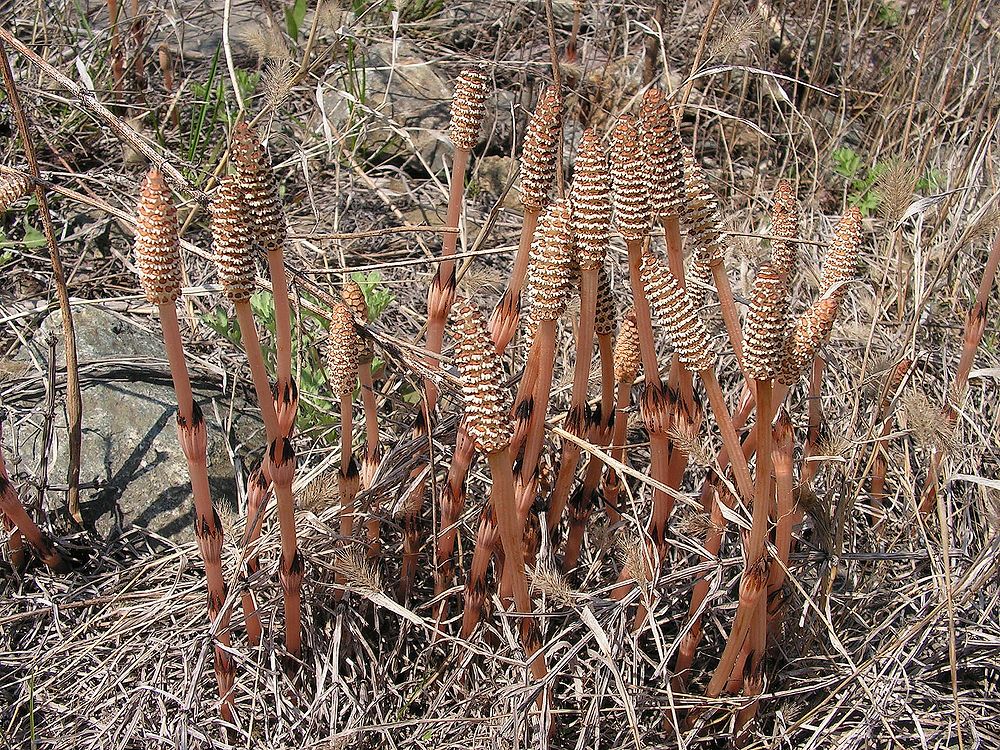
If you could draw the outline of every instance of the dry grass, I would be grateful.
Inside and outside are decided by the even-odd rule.
[[[287,253],[295,287],[322,306],[341,268],[380,269],[396,301],[369,328],[387,373],[378,383],[385,454],[369,506],[386,509],[378,570],[340,540],[335,489],[320,480],[298,513],[299,547],[304,557],[304,665],[292,682],[284,673],[277,529],[272,506],[260,541],[261,571],[251,580],[265,632],[260,650],[246,648],[238,606],[232,609],[238,731],[228,740],[219,722],[204,613],[204,584],[194,539],[172,543],[132,526],[106,541],[68,528],[59,516],[65,477],[48,475],[45,528],[78,564],[73,573],[59,577],[36,565],[16,577],[0,552],[0,746],[45,748],[300,747],[674,747],[677,725],[685,747],[722,747],[730,713],[701,713],[702,726],[683,728],[683,709],[699,706],[729,626],[742,564],[736,532],[728,532],[719,561],[701,562],[702,518],[670,525],[666,563],[623,603],[608,598],[618,566],[614,534],[634,558],[650,511],[652,493],[633,477],[622,487],[623,527],[589,532],[575,577],[565,582],[543,559],[533,581],[547,599],[541,624],[557,731],[550,740],[540,730],[513,616],[494,616],[472,641],[457,640],[458,620],[436,623],[431,565],[421,567],[409,605],[393,600],[402,543],[401,507],[427,444],[409,437],[414,407],[403,399],[428,374],[418,342],[435,240],[422,233],[347,234],[442,220],[448,181],[410,152],[388,160],[362,150],[360,133],[404,127],[365,105],[342,131],[321,127],[314,94],[337,57],[397,37],[414,41],[449,81],[468,63],[486,59],[521,132],[536,84],[550,78],[544,5],[513,0],[495,5],[491,24],[456,19],[449,6],[404,11],[398,29],[381,9],[318,24],[303,75],[292,82],[305,51],[312,13],[298,38],[260,36],[266,81],[249,100],[278,107],[265,117],[295,241]],[[952,433],[926,417],[948,401],[964,323],[997,221],[998,9],[991,3],[881,2],[762,5],[760,18],[743,19],[741,4],[723,2],[715,27],[732,29],[707,50],[680,126],[720,199],[733,247],[727,260],[738,301],[768,243],[744,236],[766,233],[768,199],[781,176],[797,185],[805,241],[830,237],[834,216],[858,187],[835,170],[833,151],[849,146],[867,168],[889,165],[873,189],[887,198],[867,219],[862,282],[849,287],[829,346],[822,402],[829,435],[789,572],[783,636],[771,646],[759,713],[747,745],[761,748],[1000,747],[1000,585],[998,331],[990,320]],[[133,199],[146,166],[80,109],[78,100],[16,55],[11,57],[36,127],[42,178],[54,184],[53,217],[62,240],[73,303],[108,305],[142,328],[152,325],[127,260]],[[22,487],[46,475],[14,457],[44,430],[49,380],[61,386],[66,373],[39,363],[25,370],[7,361],[50,309],[48,257],[24,238],[23,202],[3,220],[12,256],[0,262],[8,283],[0,292],[0,355],[9,471]],[[577,62],[561,71],[582,81],[566,106],[604,130],[638,92],[647,9],[630,3],[607,11],[584,3]],[[218,305],[205,216],[191,200],[182,207],[188,268],[182,320],[195,380],[218,388],[223,415],[236,372],[240,391],[251,392],[240,353],[205,326],[200,316]],[[111,106],[107,16],[91,12],[89,37],[74,4],[43,18],[27,3],[14,6],[9,27],[74,81],[78,56]],[[521,221],[496,195],[477,191],[485,161],[473,156],[467,231],[459,239],[460,295],[474,295],[474,277],[508,269]],[[177,72],[182,128],[162,130],[172,164],[206,188],[227,140],[223,115],[206,123],[203,146],[189,159],[184,124],[200,100],[190,84],[206,80],[211,60],[192,55]],[[873,530],[868,486],[872,445],[883,427],[871,417],[885,369],[905,356],[916,361],[899,407],[901,426],[887,442],[886,521]],[[687,694],[670,692],[669,679],[696,576],[707,572],[711,583],[703,639]],[[692,3],[662,24],[669,70],[688,72],[711,3]],[[298,434],[299,492],[340,461],[329,420]],[[81,362],[81,384],[168,375],[164,362]],[[487,487],[485,466],[473,465],[457,563],[466,567]],[[931,448],[947,443],[939,512],[922,518],[915,512]],[[815,299],[823,248],[803,242],[791,314]],[[552,414],[568,406],[572,324],[565,318],[558,327]],[[223,555],[231,606],[239,602],[241,555],[230,534]],[[178,5],[189,37],[220,28],[221,15]],[[500,117],[491,127],[486,154],[511,154],[511,121]],[[787,401],[799,447],[805,435],[807,399],[801,383]],[[145,105],[163,120],[171,102],[150,69]],[[164,12],[154,9],[146,26],[151,51],[168,35]],[[434,425],[438,459],[455,443],[455,419]],[[742,380],[732,356],[721,359],[719,380],[732,395]],[[565,40],[572,22],[567,4],[553,4],[556,37]],[[619,289],[624,289],[625,247],[616,240],[610,254]],[[646,467],[645,433],[631,431],[632,465]],[[446,348],[441,399],[458,401]],[[128,115],[150,143],[158,144],[154,118]],[[691,506],[704,472],[691,468],[682,487]],[[635,602],[651,606],[643,632],[631,634]],[[3,165],[22,165],[15,141],[4,144]],[[944,196],[901,222],[914,199]],[[713,309],[703,311],[718,341],[726,335]],[[347,574],[351,594],[338,601],[338,574]],[[237,66],[255,68],[257,60],[237,49]],[[937,185],[908,188],[932,169]],[[437,500],[423,504],[427,527]]]

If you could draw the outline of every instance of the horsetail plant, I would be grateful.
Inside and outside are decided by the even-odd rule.
[[[271,282],[274,305],[276,350],[276,382],[274,392],[275,410],[280,436],[289,437],[293,432],[298,400],[297,386],[292,376],[291,311],[288,282],[284,262],[284,248],[287,232],[283,210],[272,165],[256,131],[245,123],[239,123],[233,130],[231,145],[231,160],[234,167],[233,187],[242,197],[255,242],[265,253]]]
[[[489,328],[497,349],[502,351],[516,332],[521,310],[521,296],[536,228],[542,211],[547,204],[557,170],[556,165],[562,132],[563,100],[559,86],[553,83],[543,90],[526,130],[521,159],[521,200],[524,212],[519,242],[510,278],[503,294],[489,321]]]
[[[496,520],[505,557],[504,570],[513,592],[517,609],[524,615],[530,615],[533,609],[529,593],[524,562],[522,534],[523,525],[518,517],[514,492],[513,462],[509,446],[512,435],[512,427],[501,386],[504,381],[503,369],[479,309],[465,300],[457,307],[458,327],[455,360],[461,378],[468,432],[488,461],[492,482],[490,502]],[[537,681],[543,680],[547,672],[541,648],[540,635],[534,618],[527,616],[521,622],[521,637],[532,674]]]
[[[458,227],[464,193],[465,176],[471,152],[478,140],[485,113],[485,100],[487,92],[487,81],[484,68],[480,66],[464,70],[459,77],[453,94],[450,128],[450,137],[455,147],[446,219],[447,227]],[[429,292],[426,347],[431,356],[427,361],[431,370],[439,368],[437,356],[441,353],[445,324],[455,297],[456,279],[454,256],[458,237],[457,231],[445,231],[443,239],[441,258]],[[425,381],[428,411],[433,411],[437,398],[437,385],[428,377]]]
[[[576,345],[576,355],[569,415],[566,420],[566,429],[579,437],[584,437],[588,386],[592,363],[601,271],[611,234],[611,211],[610,188],[607,175],[607,159],[596,131],[588,129],[582,137],[576,159],[576,171],[570,192],[571,210],[570,226],[572,246],[579,261],[581,306]],[[568,499],[582,450],[575,442],[564,441],[562,449],[557,477],[546,522],[550,531],[557,526]]]
[[[620,464],[626,464],[626,438],[628,422],[627,410],[629,406],[632,386],[641,367],[641,361],[639,337],[634,309],[629,309],[623,316],[614,348],[614,373],[617,386],[615,407],[612,422],[613,431],[610,443],[611,449],[611,457]],[[603,481],[603,491],[607,513],[613,522],[617,522],[620,517],[618,502],[621,486],[621,480],[616,470],[609,466]]]
[[[271,482],[264,474],[263,468],[255,469],[249,476],[247,483],[247,522],[242,545],[243,549],[248,551],[245,563],[247,577],[255,575],[259,570],[259,557],[254,548],[261,535],[265,512],[272,487]],[[249,643],[253,646],[259,645],[262,632],[260,617],[251,591],[247,588],[241,595],[246,629]]]
[[[178,405],[177,429],[180,445],[187,461],[196,514],[195,533],[205,567],[208,584],[208,609],[211,620],[218,628],[214,663],[220,696],[222,718],[230,723],[233,719],[235,670],[227,650],[231,641],[228,627],[229,611],[225,606],[226,586],[221,563],[223,528],[212,503],[206,463],[207,433],[201,410],[194,400],[185,360],[175,303],[180,295],[181,263],[176,210],[171,201],[169,189],[158,169],[151,169],[147,174],[138,203],[135,248],[137,270],[147,301],[157,306],[166,351]]]
[[[359,356],[362,345],[355,327],[355,318],[350,308],[342,302],[337,302],[332,305],[327,349],[326,370],[327,384],[339,403],[340,411],[341,447],[341,464],[338,479],[341,506],[340,515],[340,534],[346,540],[350,540],[353,535],[355,513],[354,502],[360,483],[360,476],[353,452],[353,391],[358,378]]]

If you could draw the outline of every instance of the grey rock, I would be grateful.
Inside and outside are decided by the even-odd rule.
[[[193,504],[186,462],[177,440],[175,423],[176,401],[165,360],[163,345],[155,320],[148,331],[108,309],[96,306],[81,306],[74,309],[81,379],[83,418],[81,483],[96,483],[98,488],[81,491],[81,508],[86,526],[103,538],[132,523],[175,540],[193,540]],[[227,445],[227,433],[218,420],[211,400],[224,398],[211,383],[200,382],[189,362],[195,396],[203,410],[208,431],[208,471],[214,502],[222,509],[236,507],[236,483]],[[44,373],[49,331],[58,336],[57,364],[63,365],[60,312],[48,316],[18,359],[37,362]],[[50,482],[61,484],[65,481],[68,453],[66,426],[60,403],[57,407],[54,440],[48,456]],[[252,446],[264,442],[255,407],[243,408],[238,404],[233,413],[240,416],[231,433],[246,437]],[[33,435],[22,429],[20,449],[29,470],[39,465],[42,453],[42,434],[40,429]],[[218,413],[224,416],[230,411],[228,401],[219,405]]]
[[[415,157],[424,169],[436,173],[441,171],[453,150],[448,137],[452,84],[409,43],[378,43],[359,53],[353,62],[336,65],[327,70],[320,87],[322,91],[322,107],[314,127],[317,132],[323,132],[326,123],[354,140],[362,152],[387,157]],[[490,141],[492,149],[509,140],[511,129],[508,102],[501,97],[500,107],[495,96],[487,99],[487,116],[479,142]]]

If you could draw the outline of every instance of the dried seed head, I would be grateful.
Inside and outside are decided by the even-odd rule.
[[[703,372],[715,367],[716,357],[711,347],[708,333],[698,314],[693,302],[668,269],[662,266],[653,254],[647,249],[643,254],[640,272],[643,285],[651,307],[670,336],[681,364],[691,372]]]
[[[468,433],[473,439],[478,449],[486,453],[502,451],[511,443],[512,431],[508,401],[503,389],[505,378],[503,368],[486,327],[486,323],[479,309],[468,301],[464,300],[456,305],[454,314],[457,318],[455,360],[461,379]]]
[[[611,280],[605,268],[602,264],[598,279],[598,294],[595,318],[595,334],[599,336],[614,335],[617,324],[616,308]]]
[[[721,217],[717,200],[709,187],[702,170],[691,152],[685,149],[684,165],[686,200],[682,219],[687,228],[689,238],[693,246],[695,266],[709,269],[712,265],[722,262],[724,254],[724,247]]]
[[[487,93],[487,80],[484,66],[477,66],[462,71],[456,82],[452,103],[450,130],[451,139],[457,149],[472,150],[477,143],[485,114],[485,100]]]
[[[828,293],[832,287],[852,279],[856,276],[858,270],[861,240],[862,218],[860,210],[856,207],[851,207],[844,215],[836,227],[835,234],[824,262],[822,269],[820,286],[823,294]]]
[[[646,173],[651,213],[656,217],[679,216],[682,211],[686,195],[683,156],[683,152],[673,113],[664,92],[656,87],[646,90],[640,110],[639,124],[646,166]]]
[[[285,219],[274,173],[269,157],[263,148],[255,130],[244,122],[234,128],[231,145],[231,159],[234,166],[236,185],[242,191],[249,219],[253,222],[257,243],[268,253],[282,248],[286,237]]]
[[[137,207],[137,217],[135,248],[137,272],[147,300],[156,305],[175,302],[180,294],[181,264],[176,209],[171,200],[170,192],[160,172],[151,168],[146,177]]]
[[[623,316],[614,347],[614,364],[616,383],[632,383],[636,377],[641,364],[641,359],[636,316],[634,309],[630,308]]]
[[[556,161],[558,154],[558,144],[562,133],[561,126],[563,101],[559,87],[553,84],[546,87],[527,126],[521,160],[521,199],[524,206],[538,210],[546,204],[556,172]]]
[[[32,187],[32,182],[27,175],[15,174],[7,174],[0,175],[0,213],[7,211],[11,204],[28,194]]]
[[[799,210],[793,187],[789,181],[781,180],[777,187],[772,208],[771,223],[771,235],[785,240],[772,240],[771,265],[780,273],[790,277],[795,268],[797,253],[797,243],[793,241],[799,237]]]
[[[591,128],[584,132],[580,142],[575,163],[575,172],[570,193],[572,205],[572,228],[573,240],[579,254],[580,265],[584,270],[602,266],[610,238],[611,226],[611,198],[607,156],[601,144],[598,133]]]
[[[765,264],[758,273],[751,291],[751,298],[744,326],[744,369],[749,377],[760,380],[772,379],[781,372],[789,301],[789,284],[786,276],[779,274],[770,264]]]
[[[222,178],[210,205],[214,255],[224,296],[231,301],[247,301],[250,297],[255,286],[256,265],[253,245],[252,226],[248,220],[245,207],[240,198],[240,193],[232,175]]]
[[[355,280],[347,279],[343,284],[341,288],[340,295],[343,302],[351,311],[355,322],[359,325],[366,325],[369,321],[369,311],[365,296],[359,284]]]
[[[533,302],[532,315],[537,320],[557,320],[565,309],[568,299],[568,291],[571,278],[573,257],[570,230],[570,208],[567,199],[558,199],[549,205],[539,221],[531,249],[527,278]]]
[[[335,396],[340,398],[353,392],[357,375],[361,343],[357,334],[352,312],[344,303],[337,302],[332,305],[327,350],[327,381]]]
[[[839,300],[834,297],[822,299],[812,305],[799,317],[786,341],[780,377],[781,382],[790,385],[796,382],[801,375],[810,368],[818,350],[828,339],[834,323],[839,305]]]
[[[626,240],[637,240],[647,236],[651,226],[650,203],[638,126],[635,118],[624,114],[618,120],[612,134],[612,144],[610,156],[610,167],[615,224]]]

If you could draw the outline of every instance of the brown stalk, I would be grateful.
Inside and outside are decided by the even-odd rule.
[[[229,609],[225,608],[226,586],[221,564],[223,533],[221,522],[213,506],[206,464],[207,430],[201,411],[194,400],[185,360],[175,303],[180,295],[181,264],[176,211],[170,199],[170,192],[159,170],[153,169],[147,174],[137,209],[138,214],[135,249],[137,271],[147,300],[158,308],[165,348],[178,404],[177,425],[178,439],[187,462],[196,514],[195,530],[199,548],[204,562],[208,587],[208,606],[210,618],[219,627],[216,636],[220,645],[215,648],[215,669],[221,700],[221,713],[224,721],[233,721],[235,669],[232,660],[226,651],[230,644]]]
[[[344,302],[337,302],[332,305],[327,352],[327,383],[334,396],[339,400],[341,423],[341,465],[338,478],[341,505],[340,518],[340,533],[343,540],[350,541],[353,535],[356,510],[354,504],[360,483],[360,476],[353,453],[353,394],[358,375],[360,352],[363,346],[357,333],[354,313]]]
[[[477,307],[463,301],[456,311],[459,322],[455,359],[461,377],[468,432],[479,450],[486,454],[490,469],[492,485],[490,501],[499,531],[505,557],[504,573],[513,592],[517,610],[528,616],[533,610],[528,588],[523,555],[522,525],[517,516],[512,459],[509,448],[512,429],[501,386],[504,381],[502,364],[495,351],[484,320]],[[537,625],[532,617],[524,617],[521,626],[521,638],[535,680],[543,680],[547,673]]]
[[[516,331],[521,310],[521,294],[526,276],[537,223],[548,201],[557,170],[557,161],[562,132],[563,100],[558,84],[551,84],[544,89],[526,129],[521,158],[521,201],[524,208],[524,216],[519,243],[508,285],[489,320],[489,330],[498,350],[504,350]]]
[[[67,472],[67,508],[71,517],[79,524],[83,521],[79,503],[79,484],[82,444],[82,408],[75,328],[64,269],[48,203],[47,194],[40,181],[40,173],[33,140],[7,54],[5,46],[0,43],[0,73],[3,77],[8,101],[12,109],[22,143],[29,173],[34,180],[34,190],[52,269],[53,283],[58,301],[62,322],[66,372],[66,402],[69,456]],[[3,28],[0,32],[15,48],[20,46]]]
[[[793,427],[788,412],[783,408],[779,408],[773,430],[772,451],[777,503],[775,536],[776,562],[771,569],[768,591],[770,596],[783,586],[789,561],[795,505],[794,494],[793,461]]]

